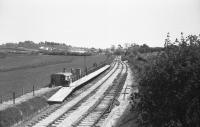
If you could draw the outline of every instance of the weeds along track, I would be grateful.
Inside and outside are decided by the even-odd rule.
[[[104,79],[104,81],[102,81],[101,85],[94,89],[87,95],[74,105],[71,105],[71,109],[70,107],[69,110],[66,111],[61,114],[58,117],[51,121],[47,121],[46,126],[50,126],[51,125],[55,122],[60,118],[64,116],[67,112],[70,112],[76,109],[73,108],[76,107],[85,101],[93,94],[97,91],[102,84],[111,76],[115,73],[117,69],[120,65],[120,63],[116,62],[115,62],[113,66],[106,72],[102,75],[98,77],[97,78],[95,81],[91,81],[94,83],[90,83],[88,84],[83,86],[82,88],[78,89],[71,94],[64,102],[65,103],[60,104],[56,104],[52,105],[45,110],[45,111],[41,113],[35,118],[34,118],[30,121],[22,125],[16,126],[19,127],[19,126],[26,127],[31,127],[35,126],[37,127],[40,122],[45,121],[45,119],[55,114],[57,110],[60,110],[64,106],[74,99],[81,95],[81,93],[87,90],[92,87],[95,83],[102,79],[106,77],[106,79]]]
[[[123,63],[123,66],[121,71],[118,75],[116,79],[118,80],[118,82],[114,82],[113,85],[108,88],[104,94],[89,110],[86,114],[85,114],[78,120],[73,124],[73,127],[97,127],[101,127],[104,121],[107,117],[111,110],[115,104],[117,99],[120,94],[121,90],[123,87],[124,83],[119,82],[126,76],[127,70],[127,65]]]

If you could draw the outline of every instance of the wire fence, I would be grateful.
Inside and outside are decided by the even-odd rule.
[[[9,94],[0,95],[0,104],[4,102],[9,100],[13,100],[13,105],[15,103],[15,99],[28,93],[32,93],[33,96],[35,96],[35,91],[40,89],[41,88],[43,87],[39,87],[36,85],[32,85],[31,89],[30,87],[26,88],[20,88],[12,92],[7,93]]]
[[[37,85],[37,83],[33,84],[35,85],[30,85],[30,87],[24,88],[20,88],[12,92],[10,92],[7,94],[0,95],[0,104],[1,104],[6,101],[11,100],[13,101],[13,104],[15,104],[16,98],[17,98],[24,95],[28,93],[32,93],[33,96],[35,96],[35,91],[40,89],[44,87],[44,86]],[[107,64],[110,64],[112,62],[113,58],[109,58],[111,59],[106,59],[105,61],[98,63],[100,64],[94,63],[93,66],[89,67],[87,67],[82,71],[81,75],[73,75],[72,79],[72,83],[73,82],[85,76],[86,75],[87,75],[99,69]]]

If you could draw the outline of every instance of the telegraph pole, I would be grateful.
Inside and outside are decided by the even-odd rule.
[[[87,76],[87,72],[86,59],[86,54],[84,54],[84,67],[85,73]]]
[[[86,54],[84,54],[84,66],[86,69]]]

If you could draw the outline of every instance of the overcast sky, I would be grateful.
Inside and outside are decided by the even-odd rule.
[[[91,47],[97,47],[104,48],[109,47],[113,44],[136,43],[140,44],[145,43],[151,46],[163,46],[167,32],[170,32],[172,38],[179,37],[181,32],[185,32],[185,35],[190,34],[200,34],[200,0],[0,0],[0,43],[11,42],[15,42],[27,40],[31,40],[36,42],[45,41],[52,41],[64,43],[76,46]]]

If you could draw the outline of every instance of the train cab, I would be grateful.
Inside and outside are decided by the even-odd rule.
[[[70,83],[72,83],[72,73],[68,72],[59,72],[61,73],[56,73],[51,75],[51,80],[50,87],[54,86],[58,86],[69,87]]]

